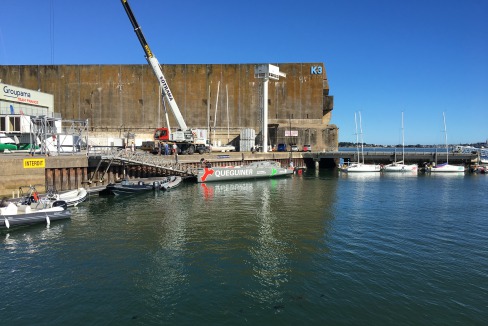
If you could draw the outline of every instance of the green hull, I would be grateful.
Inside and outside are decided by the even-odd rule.
[[[11,150],[18,150],[17,145],[13,144],[0,144],[0,151]]]

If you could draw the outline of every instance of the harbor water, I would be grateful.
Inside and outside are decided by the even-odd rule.
[[[88,201],[73,209],[72,219],[54,222],[48,227],[40,225],[0,232],[0,318],[3,325],[257,325],[486,325],[488,318],[488,178],[484,175],[341,174],[335,170],[311,171],[290,178],[207,184],[186,183],[168,192],[154,192],[128,197],[91,197]]]

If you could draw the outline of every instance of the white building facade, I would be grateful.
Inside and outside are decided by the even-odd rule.
[[[45,93],[2,83],[0,83],[0,132],[10,134],[20,134],[32,132],[32,128],[31,117],[43,117],[51,119],[60,119],[60,113],[54,114],[54,95]]]

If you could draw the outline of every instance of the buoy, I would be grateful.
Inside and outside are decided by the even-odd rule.
[[[10,228],[10,224],[7,218],[5,216],[5,222],[6,228]]]
[[[48,227],[50,224],[50,219],[48,215],[46,215],[46,221]]]

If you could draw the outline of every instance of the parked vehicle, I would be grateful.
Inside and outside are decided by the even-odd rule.
[[[286,152],[287,150],[287,145],[282,143],[280,144],[278,144],[277,149],[278,152]]]
[[[291,151],[294,152],[298,152],[299,150],[297,145],[291,145]]]
[[[210,146],[202,144],[197,144],[196,147],[196,152],[200,153],[198,154],[210,153],[211,151],[211,150]]]
[[[312,149],[311,145],[307,144],[305,145],[303,145],[303,151],[306,152],[311,152],[312,150]]]

